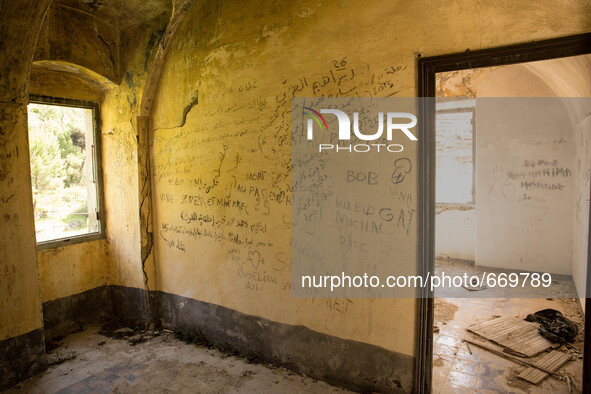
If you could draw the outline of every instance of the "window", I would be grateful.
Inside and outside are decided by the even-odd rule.
[[[474,142],[475,100],[462,100],[460,101],[445,101],[437,103],[436,114],[436,202],[443,204],[475,204],[474,165],[474,157],[475,147]]]
[[[97,103],[32,96],[28,108],[28,120],[31,175],[37,244],[40,249],[102,238],[104,233],[104,222],[102,212],[102,198],[99,139],[97,135],[98,107]]]

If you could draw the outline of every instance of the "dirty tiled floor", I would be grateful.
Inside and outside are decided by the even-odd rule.
[[[489,320],[496,316],[512,315],[523,319],[529,314],[545,308],[559,309],[568,318],[578,323],[582,321],[581,311],[577,299],[513,299],[505,298],[501,299],[437,298],[435,302],[435,324],[439,331],[434,334],[433,377],[433,393],[534,393],[570,393],[567,382],[549,377],[536,386],[516,377],[525,367],[472,345],[468,348],[462,339],[467,338],[478,339],[478,337],[465,331],[466,327],[478,322]],[[582,358],[568,362],[562,370],[568,373],[573,379],[572,386],[573,392],[581,392]],[[582,333],[580,333],[574,345],[573,356],[578,357],[582,354]],[[558,350],[565,351],[564,347]]]
[[[146,335],[139,341],[109,338],[99,334],[99,327],[90,327],[82,332],[70,335],[51,353],[50,358],[57,363],[50,366],[48,370],[10,389],[9,393],[172,393],[330,393],[346,391],[284,369],[249,363],[244,359],[226,355],[216,350],[185,343],[175,338],[172,333],[163,333],[158,336]]]

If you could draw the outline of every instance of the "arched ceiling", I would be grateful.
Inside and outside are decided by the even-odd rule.
[[[97,19],[120,29],[124,29],[130,26],[135,25],[149,21],[155,18],[165,12],[170,12],[172,6],[170,0],[54,0],[52,7],[60,7],[72,9]]]
[[[591,54],[510,65],[453,71],[437,74],[437,84],[436,89],[438,97],[585,97],[591,97]],[[578,100],[568,100],[567,107],[572,123],[576,124],[588,116],[588,101]]]
[[[523,66],[544,81],[551,90],[559,97],[591,97],[591,54],[527,63]]]
[[[510,65],[461,70],[442,73],[437,73],[437,97],[591,97],[591,54],[583,55]]]
[[[132,43],[126,33],[142,25],[148,25],[163,15],[170,15],[173,6],[171,0],[54,0],[45,17],[35,52],[34,65],[42,68],[48,65],[67,64],[91,71],[89,75],[95,74],[99,77],[96,82],[102,84],[105,79],[118,85],[121,81],[125,66],[122,51]]]

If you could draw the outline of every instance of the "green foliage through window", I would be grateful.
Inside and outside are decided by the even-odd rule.
[[[28,108],[29,116],[29,139],[31,166],[31,175],[35,212],[36,229],[38,242],[80,234],[89,233],[89,215],[97,214],[88,210],[89,187],[97,187],[93,184],[89,185],[87,174],[87,167],[90,155],[87,151],[87,137],[92,141],[92,109],[40,104],[30,104]]]

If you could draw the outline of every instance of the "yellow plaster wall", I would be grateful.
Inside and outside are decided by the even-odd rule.
[[[50,0],[42,0],[33,2],[0,2],[0,31],[2,31],[2,45],[0,45],[0,83],[0,300],[0,341],[42,328],[43,324],[39,275],[35,245],[35,234],[30,171],[26,170],[29,166],[27,113],[28,91],[28,77],[35,44],[43,17],[49,5]],[[29,344],[33,348],[40,344]],[[24,355],[25,360],[31,355]],[[34,353],[39,349],[31,349]]]
[[[163,31],[169,16],[165,14],[146,25],[141,25],[126,32],[122,40],[123,46],[122,50],[123,62],[127,65],[121,85],[110,86],[105,90],[102,105],[102,152],[107,230],[110,284],[140,288],[144,288],[144,276],[141,263],[138,206],[138,194],[137,119],[141,96],[156,45]]]
[[[136,136],[133,126],[134,118],[127,101],[127,96],[116,89],[106,91],[103,103],[104,110],[102,116],[103,125],[102,138],[103,172],[107,221],[106,231],[108,242],[110,273],[112,284],[143,288],[143,283],[140,266],[140,261],[138,209]]]
[[[585,32],[591,30],[591,6],[585,0],[520,2],[436,1],[391,2],[377,1],[286,2],[279,4],[271,1],[221,2],[209,1],[195,5],[180,27],[163,71],[153,113],[154,228],[157,289],[193,298],[288,324],[300,324],[328,334],[374,344],[400,353],[415,355],[416,301],[411,299],[308,300],[289,297],[290,216],[289,195],[289,101],[292,96],[415,96],[417,91],[417,54],[429,56],[505,45]],[[400,265],[417,261],[417,226],[412,222],[405,248],[398,251]],[[417,204],[415,172],[411,207]],[[230,207],[219,206],[216,200],[230,199]],[[407,153],[416,164],[417,152],[411,148]],[[253,279],[253,275],[268,278],[265,283]],[[251,172],[264,175],[253,180]]]
[[[106,240],[97,240],[88,242],[38,251],[39,273],[41,288],[42,302],[47,302],[60,298],[81,293],[99,287],[109,285],[109,269],[106,254]]]
[[[0,103],[0,126],[3,135],[0,141],[0,300],[0,340],[21,335],[42,327],[41,297],[35,243],[35,231],[33,214],[31,180],[30,171],[22,169],[29,169],[27,121],[26,105]]]
[[[64,98],[97,102],[101,102],[102,90],[99,83],[91,83],[82,78],[83,76],[61,71],[55,71],[47,69],[43,66],[35,64],[31,71],[29,93],[32,95],[39,95],[53,97]]]

